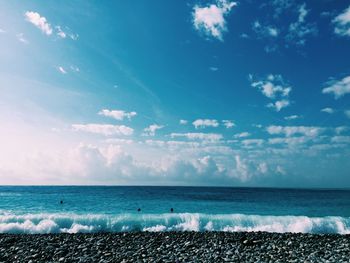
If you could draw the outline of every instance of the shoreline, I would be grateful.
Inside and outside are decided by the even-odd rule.
[[[273,233],[265,232],[129,232],[120,232],[118,233],[37,234],[0,234],[0,262],[125,262],[264,262],[349,262],[350,248],[350,235],[332,234]]]

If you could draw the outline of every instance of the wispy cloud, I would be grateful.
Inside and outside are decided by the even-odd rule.
[[[71,70],[76,72],[80,72],[80,68],[76,66],[71,65],[70,68]]]
[[[294,4],[294,0],[271,0],[270,3],[274,10],[274,18],[278,18],[283,12],[291,8]]]
[[[332,81],[329,83],[327,84],[330,86],[323,88],[322,93],[327,94],[333,94],[335,98],[336,99],[337,99],[345,95],[346,94],[350,93],[350,76],[348,76],[338,81]]]
[[[242,142],[242,146],[243,144],[245,147],[256,146],[261,146],[264,142],[264,140],[262,139],[244,139],[246,140],[242,140],[241,144]]]
[[[232,2],[225,0],[217,0],[215,4],[212,4],[208,6],[201,7],[197,5],[194,7],[193,16],[193,22],[195,29],[208,36],[213,37],[222,41],[223,41],[223,33],[227,30],[225,17],[229,14],[232,8],[238,4],[236,2]]]
[[[349,7],[336,17],[334,18],[333,22],[335,25],[334,32],[339,35],[344,36],[350,36],[350,5]]]
[[[244,132],[236,134],[235,133],[234,138],[243,138],[247,137],[251,135],[249,132]]]
[[[25,44],[28,44],[30,42],[25,38],[23,33],[20,33],[16,35],[17,39],[21,42]]]
[[[57,31],[57,35],[62,38],[66,38],[67,34],[62,30],[60,26],[56,26]]]
[[[292,136],[296,134],[300,134],[305,136],[309,136],[311,137],[316,136],[321,133],[324,129],[320,127],[310,126],[279,126],[271,125],[266,128],[267,132],[272,135],[283,134],[288,137]]]
[[[313,139],[313,137],[307,136],[298,136],[296,137],[286,137],[288,138],[282,137],[272,138],[268,139],[268,143],[272,145],[281,144],[286,144],[290,146],[290,147],[295,146],[303,145]]]
[[[34,25],[39,29],[45,34],[47,35],[51,35],[53,31],[52,27],[51,26],[48,22],[46,18],[40,15],[39,13],[31,11],[27,11],[26,13],[25,11],[25,16],[26,20]]]
[[[192,123],[196,129],[200,128],[211,127],[218,127],[219,125],[218,121],[214,119],[198,119],[196,120]]]
[[[153,124],[148,127],[144,129],[144,133],[141,135],[146,136],[155,136],[156,131],[161,129],[165,127],[162,125]]]
[[[98,114],[104,116],[113,118],[117,120],[123,120],[126,118],[130,120],[131,118],[136,116],[138,114],[134,111],[130,112],[127,112],[123,110],[114,110],[102,109],[102,110],[98,112]]]
[[[262,25],[258,20],[253,23],[252,27],[253,31],[258,35],[258,37],[264,38],[262,37],[277,37],[279,34],[279,30],[275,27],[271,25]]]
[[[306,17],[310,11],[306,9],[306,5],[305,3],[301,5],[300,5],[298,9],[298,16],[297,21],[294,22],[289,25],[289,31],[286,37],[287,40],[290,44],[303,45],[305,44],[307,36],[316,35],[318,32],[316,25],[312,23],[307,23],[306,21]]]
[[[62,39],[64,39],[68,37],[73,40],[77,40],[78,39],[78,35],[70,32],[69,28],[65,28],[65,30],[63,30],[61,26],[58,25],[53,27],[51,25],[46,18],[46,17],[40,15],[39,13],[31,11],[26,11],[24,15],[25,16],[25,20],[31,23],[44,33],[45,35],[50,36],[54,34],[55,35]],[[65,31],[68,30],[68,33]]]
[[[259,164],[257,168],[257,169],[260,173],[265,174],[268,172],[268,166],[266,162],[263,162]]]
[[[228,129],[231,128],[235,126],[235,123],[233,121],[229,120],[222,120],[223,125]]]
[[[62,66],[58,66],[57,69],[60,73],[65,74],[67,74],[67,72]]]
[[[328,107],[321,109],[321,113],[322,112],[330,114],[334,113],[336,111],[332,108]]]
[[[201,140],[214,141],[218,141],[222,139],[224,137],[220,134],[214,133],[172,133],[170,134],[171,138],[181,137],[186,138],[192,140]]]
[[[187,120],[182,119],[178,122],[180,123],[178,124],[185,125],[189,122]]]
[[[340,126],[335,128],[335,133],[337,134],[341,134],[342,133],[350,130],[350,128],[346,126]]]
[[[292,115],[284,117],[285,120],[293,120],[302,118],[302,116],[296,115]]]
[[[91,133],[99,134],[107,136],[116,135],[123,135],[127,136],[132,135],[134,130],[131,128],[124,125],[120,125],[100,124],[73,124],[72,127],[74,131],[81,131]]]
[[[335,136],[331,138],[331,141],[334,143],[350,143],[350,136]]]

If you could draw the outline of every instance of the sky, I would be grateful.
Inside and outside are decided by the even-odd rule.
[[[325,0],[312,1],[286,0],[252,1],[209,0],[167,1],[160,0],[100,1],[33,1],[0,1],[0,184],[21,185],[168,185],[350,188],[350,2]]]

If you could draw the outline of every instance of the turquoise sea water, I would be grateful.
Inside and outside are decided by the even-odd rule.
[[[330,233],[350,234],[350,190],[323,190],[252,188],[175,187],[119,187],[97,186],[0,186],[0,233],[56,233],[136,231],[256,231],[283,232]]]

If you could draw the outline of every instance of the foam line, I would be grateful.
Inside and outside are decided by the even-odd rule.
[[[318,217],[296,216],[269,216],[234,214],[209,214],[191,213],[147,214],[121,214],[112,216],[100,214],[63,214],[59,213],[47,214],[27,214],[19,215],[8,213],[0,213],[0,233],[74,233],[83,232],[87,233],[98,232],[144,231],[228,231],[232,232],[241,231],[260,231],[275,232],[328,233],[350,234],[350,218],[338,217]]]

